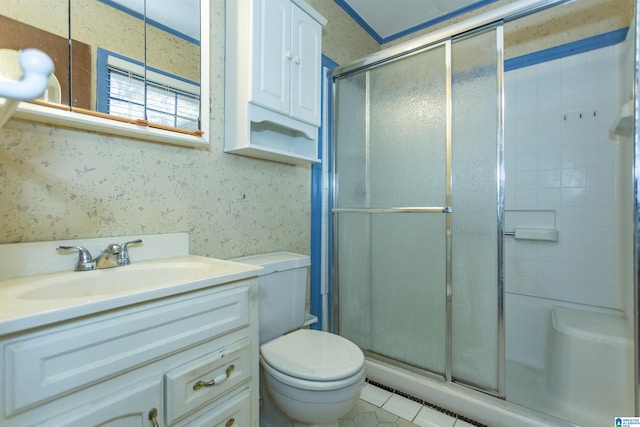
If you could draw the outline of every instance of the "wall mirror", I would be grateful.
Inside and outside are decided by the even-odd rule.
[[[43,99],[21,103],[15,117],[173,144],[197,146],[209,143],[209,2],[200,0],[56,0],[3,0],[0,5],[0,76],[17,80],[21,74],[15,57],[19,49],[34,47],[42,50],[51,56],[56,68]]]

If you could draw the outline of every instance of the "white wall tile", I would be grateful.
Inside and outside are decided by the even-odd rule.
[[[587,198],[587,192],[586,188],[582,187],[577,187],[573,188],[562,188],[562,206],[584,206],[586,202]]]
[[[537,176],[536,183],[538,188],[560,188],[562,185],[562,178],[563,172],[559,169],[543,169],[537,172]]]
[[[562,188],[556,189],[542,189],[538,190],[538,205],[544,207],[548,207],[550,208],[560,206],[562,202]]]
[[[611,186],[589,186],[586,190],[586,201],[589,206],[608,206],[613,207],[615,204],[615,189]],[[613,216],[613,210],[612,213]]]
[[[566,168],[561,170],[561,186],[565,188],[570,187],[585,187],[587,182],[586,169],[584,168]]]
[[[615,224],[617,216],[613,210],[620,200],[627,204],[631,193],[629,177],[618,172],[620,168],[629,168],[630,150],[609,138],[609,129],[617,108],[619,53],[619,46],[613,46],[544,63],[507,73],[505,94],[509,102],[506,117],[518,117],[514,122],[506,121],[505,152],[505,205],[507,209],[520,208],[534,209],[547,208],[554,210],[560,237],[558,243],[533,243],[509,239],[506,248],[507,289],[544,297],[589,304],[620,307],[622,294],[614,264],[618,236],[624,234]],[[530,108],[532,99],[536,102],[535,112]]]
[[[599,226],[612,225],[614,219],[611,215],[612,211],[610,206],[590,206],[585,215],[586,219],[586,225],[593,226]]]

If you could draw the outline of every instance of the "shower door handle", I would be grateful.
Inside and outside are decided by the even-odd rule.
[[[403,207],[381,208],[333,208],[332,213],[452,213],[452,207],[448,206],[444,206],[442,207]]]

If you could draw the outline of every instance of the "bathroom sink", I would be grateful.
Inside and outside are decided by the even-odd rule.
[[[261,267],[230,261],[191,255],[136,262],[126,266],[88,271],[67,271],[46,273],[0,280],[0,335],[67,320],[144,302],[230,283],[257,276]]]
[[[43,275],[32,279],[28,290],[18,296],[18,298],[32,300],[71,298],[91,299],[92,297],[133,292],[151,288],[155,288],[200,280],[216,274],[223,273],[223,266],[205,259],[201,260],[196,259],[188,260],[182,257],[178,259],[172,259],[128,265],[128,266],[82,272],[73,272]]]

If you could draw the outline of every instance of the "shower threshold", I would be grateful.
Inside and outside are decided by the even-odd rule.
[[[391,364],[378,360],[366,358],[366,377],[370,383],[396,393],[402,393],[406,398],[420,402],[424,402],[424,405],[438,411],[442,409],[444,414],[454,414],[470,424],[478,426],[503,427],[511,427],[515,425],[523,427],[575,427],[575,425],[559,419],[455,383],[450,383],[421,375]]]
[[[367,378],[366,382],[374,386],[418,403],[431,409],[455,419],[463,421],[471,425],[479,427],[488,427],[488,426],[464,416],[454,411],[442,407],[414,396],[405,392]]]

